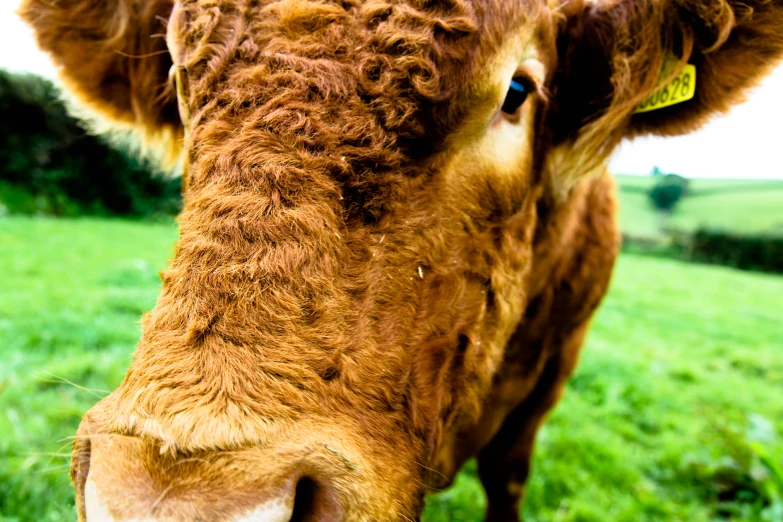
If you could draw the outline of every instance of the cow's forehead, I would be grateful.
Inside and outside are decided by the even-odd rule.
[[[252,43],[268,43],[268,39],[279,37],[315,46],[315,38],[322,43],[334,44],[335,36],[345,44],[354,43],[375,45],[381,53],[393,55],[419,54],[430,50],[442,58],[471,58],[471,63],[480,64],[505,46],[508,41],[526,38],[545,48],[552,47],[552,14],[563,0],[372,0],[364,2],[357,0],[181,0],[176,8],[185,14],[185,33],[176,46],[195,46],[205,43],[252,47]],[[319,50],[311,49],[322,57],[349,56],[361,48],[343,48],[339,45],[332,45],[330,56]]]
[[[283,110],[294,110],[297,103],[317,96],[321,104],[340,105],[340,119],[357,122],[377,119],[388,136],[401,135],[412,141],[426,136],[433,148],[474,114],[487,110],[504,96],[506,86],[517,65],[528,58],[538,59],[548,71],[555,51],[552,10],[545,0],[372,0],[365,2],[354,0],[285,0],[267,1],[245,0],[181,0],[170,19],[168,39],[174,60],[188,69],[191,78],[192,108],[220,105],[220,100],[281,100]]]

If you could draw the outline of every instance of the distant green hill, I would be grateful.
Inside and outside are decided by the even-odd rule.
[[[689,194],[682,200],[669,221],[670,227],[686,231],[691,231],[701,226],[741,233],[772,233],[783,234],[783,180],[701,179],[690,179]],[[655,182],[653,176],[616,175],[620,204],[620,223],[623,232],[634,237],[656,237],[660,235],[659,219],[646,193]]]

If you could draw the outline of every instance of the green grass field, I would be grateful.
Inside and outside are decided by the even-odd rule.
[[[686,231],[691,231],[701,226],[743,233],[783,233],[783,180],[750,180],[692,179],[689,183],[691,194],[682,200],[669,221],[669,226]],[[654,238],[660,235],[659,218],[652,206],[646,193],[655,181],[653,177],[618,175],[616,177],[620,199],[620,220],[623,231],[635,237],[647,237]]]
[[[755,521],[780,522],[783,518],[783,340],[781,329],[783,278],[626,255],[621,258],[610,292],[595,321],[579,369],[562,401],[541,433],[524,513],[527,521]],[[68,476],[69,441],[84,411],[123,378],[139,335],[139,315],[153,306],[159,287],[157,271],[163,268],[177,234],[175,225],[115,221],[8,218],[0,219],[0,520],[37,522],[75,519]],[[425,522],[480,521],[484,499],[470,463],[453,488],[429,498]]]

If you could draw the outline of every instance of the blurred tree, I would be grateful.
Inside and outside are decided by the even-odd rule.
[[[68,113],[57,88],[48,80],[29,74],[16,74],[0,70],[0,183],[19,189],[23,189],[32,195],[36,205],[35,212],[58,215],[86,213],[131,215],[170,214],[178,212],[180,196],[179,180],[156,173],[146,164],[125,152],[111,147],[99,138],[89,134]],[[12,190],[5,193],[19,193]]]
[[[665,231],[668,227],[668,221],[670,216],[674,211],[679,202],[688,194],[688,180],[682,176],[674,174],[667,174],[661,177],[656,177],[658,180],[648,193],[651,202],[654,207],[659,213],[661,219],[660,224],[662,230]]]

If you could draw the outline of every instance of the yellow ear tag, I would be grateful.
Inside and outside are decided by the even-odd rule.
[[[642,113],[656,110],[681,103],[690,100],[695,97],[696,81],[696,66],[689,64],[684,67],[680,74],[669,83],[656,91],[642,101],[635,111],[635,113]]]

